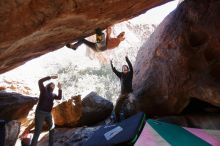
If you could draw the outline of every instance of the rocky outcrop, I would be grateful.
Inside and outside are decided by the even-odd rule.
[[[80,118],[82,114],[82,107],[81,96],[79,95],[77,96],[75,96],[68,100],[63,102],[62,103],[57,105],[57,106],[53,108],[52,112],[55,123],[56,126],[71,127],[76,126],[74,125],[78,124]]]
[[[0,81],[0,91],[10,91],[22,94],[29,95],[30,95],[32,91],[30,87],[29,87],[23,83],[18,81],[13,80],[3,79],[4,80]]]
[[[188,127],[206,129],[215,129],[219,130],[220,128],[220,124],[219,126],[220,120],[220,108],[209,104],[206,102],[201,101],[197,99],[193,99],[193,97],[190,102],[181,114],[177,115],[161,117],[159,119],[163,121],[175,124],[180,125],[184,127]]]
[[[6,122],[5,129],[5,146],[14,146],[18,137],[20,130],[20,122],[19,122],[15,120],[11,121],[7,123]]]
[[[24,118],[28,115],[29,112],[36,103],[37,103],[38,99],[33,97],[26,96],[16,93],[9,93],[1,91],[0,94],[0,119],[9,120],[14,120]]]
[[[212,114],[214,113],[209,114],[205,113],[206,114],[193,114],[181,116],[172,116],[162,117],[158,119],[161,121],[162,121],[175,124],[178,125],[184,126],[185,127],[189,127],[205,129],[215,129],[219,130],[220,128],[219,121],[220,123],[220,117],[219,113],[217,114]]]
[[[16,67],[31,59],[57,49],[65,45],[65,43],[75,41],[76,39],[94,34],[94,30],[98,27],[103,29],[112,24],[127,20],[140,14],[153,7],[160,5],[169,1],[170,0],[152,0],[148,1],[138,0],[133,0],[101,1],[97,0],[93,1],[84,0],[76,1],[67,0],[67,1],[58,0],[54,1],[46,0],[42,1],[32,0],[3,0],[0,4],[0,18],[1,22],[0,27],[0,63],[1,61],[0,70],[0,74]]]
[[[54,145],[61,146],[59,145],[72,146],[82,146],[83,143],[90,138],[95,131],[99,129],[99,126],[95,126],[97,127],[84,127],[76,128],[72,129],[62,128],[55,129],[54,140]],[[43,146],[47,146],[48,144],[48,135],[45,135],[38,143],[38,145]]]
[[[107,100],[100,96],[96,93],[94,92],[92,92],[86,96],[82,101],[83,108],[82,115],[79,122],[79,125],[90,125],[97,124],[97,123],[102,121],[106,119],[106,118],[110,116],[113,109],[113,103]]]
[[[92,92],[85,97],[84,97],[82,101],[80,95],[72,97],[72,98],[67,101],[65,101],[55,107],[54,107],[52,112],[56,127],[73,127],[89,125],[97,124],[97,123],[102,121],[106,119],[106,118],[110,116],[113,109],[113,103],[105,99],[94,92]]]
[[[136,62],[134,68],[135,72],[134,79],[134,91],[139,104],[139,108],[146,112],[149,115],[163,115],[180,113],[189,103],[192,96],[198,99],[209,103],[216,106],[220,107],[220,46],[219,39],[220,41],[220,1],[214,0],[205,0],[201,1],[197,0],[185,0],[179,5],[177,9],[167,16],[143,46],[138,53]]]

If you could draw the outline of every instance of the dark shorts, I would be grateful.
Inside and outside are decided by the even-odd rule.
[[[95,44],[97,52],[101,52],[107,50],[107,45],[102,43],[97,43]]]

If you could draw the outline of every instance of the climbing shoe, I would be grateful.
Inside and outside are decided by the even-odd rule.
[[[99,28],[98,27],[95,31],[97,35],[102,35],[103,33],[101,29]]]
[[[73,44],[75,45],[71,45],[69,42],[67,45],[66,43],[66,47],[71,49],[76,50],[78,46],[79,45]]]
[[[69,43],[67,44],[66,45],[67,48],[71,48],[71,44]]]

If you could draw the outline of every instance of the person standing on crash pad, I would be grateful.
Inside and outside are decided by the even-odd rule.
[[[111,59],[111,66],[113,71],[117,76],[120,80],[121,84],[121,92],[119,97],[116,102],[115,109],[115,113],[116,121],[119,122],[120,120],[120,112],[123,104],[126,99],[132,100],[134,99],[133,96],[132,92],[133,92],[132,86],[133,72],[133,68],[131,63],[127,56],[125,58],[128,65],[123,65],[122,68],[122,72],[117,71],[113,65]]]
[[[62,84],[58,83],[58,97],[57,95],[53,93],[54,87],[55,89],[55,84],[52,82],[48,84],[45,87],[43,83],[48,80],[52,79],[56,79],[59,77],[55,76],[50,76],[40,79],[38,83],[40,91],[39,101],[35,112],[35,130],[33,138],[31,144],[31,146],[36,146],[40,134],[43,126],[43,123],[45,120],[48,125],[49,129],[49,146],[53,146],[54,125],[54,123],[52,118],[51,111],[53,107],[53,101],[56,100],[60,100],[62,97],[62,92],[61,85]]]

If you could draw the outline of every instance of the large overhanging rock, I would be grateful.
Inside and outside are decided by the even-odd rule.
[[[150,115],[162,115],[179,113],[188,105],[190,97],[194,97],[211,104],[220,107],[220,37],[220,1],[216,0],[186,0],[181,3],[175,11],[168,15],[162,23],[158,27],[148,40],[143,46],[138,53],[136,62],[134,68],[135,72],[134,83],[134,90],[138,100],[140,108]]]
[[[108,0],[104,1],[96,0],[65,0],[67,1],[59,0],[45,0],[41,1],[37,0],[1,0],[0,5],[0,45],[0,73],[3,73],[20,65],[31,59],[62,47],[67,42],[75,41],[78,38],[88,36],[94,33],[94,29],[98,27],[103,29],[110,25],[123,21],[136,16],[151,8],[162,4],[171,0],[118,0],[112,1]]]

